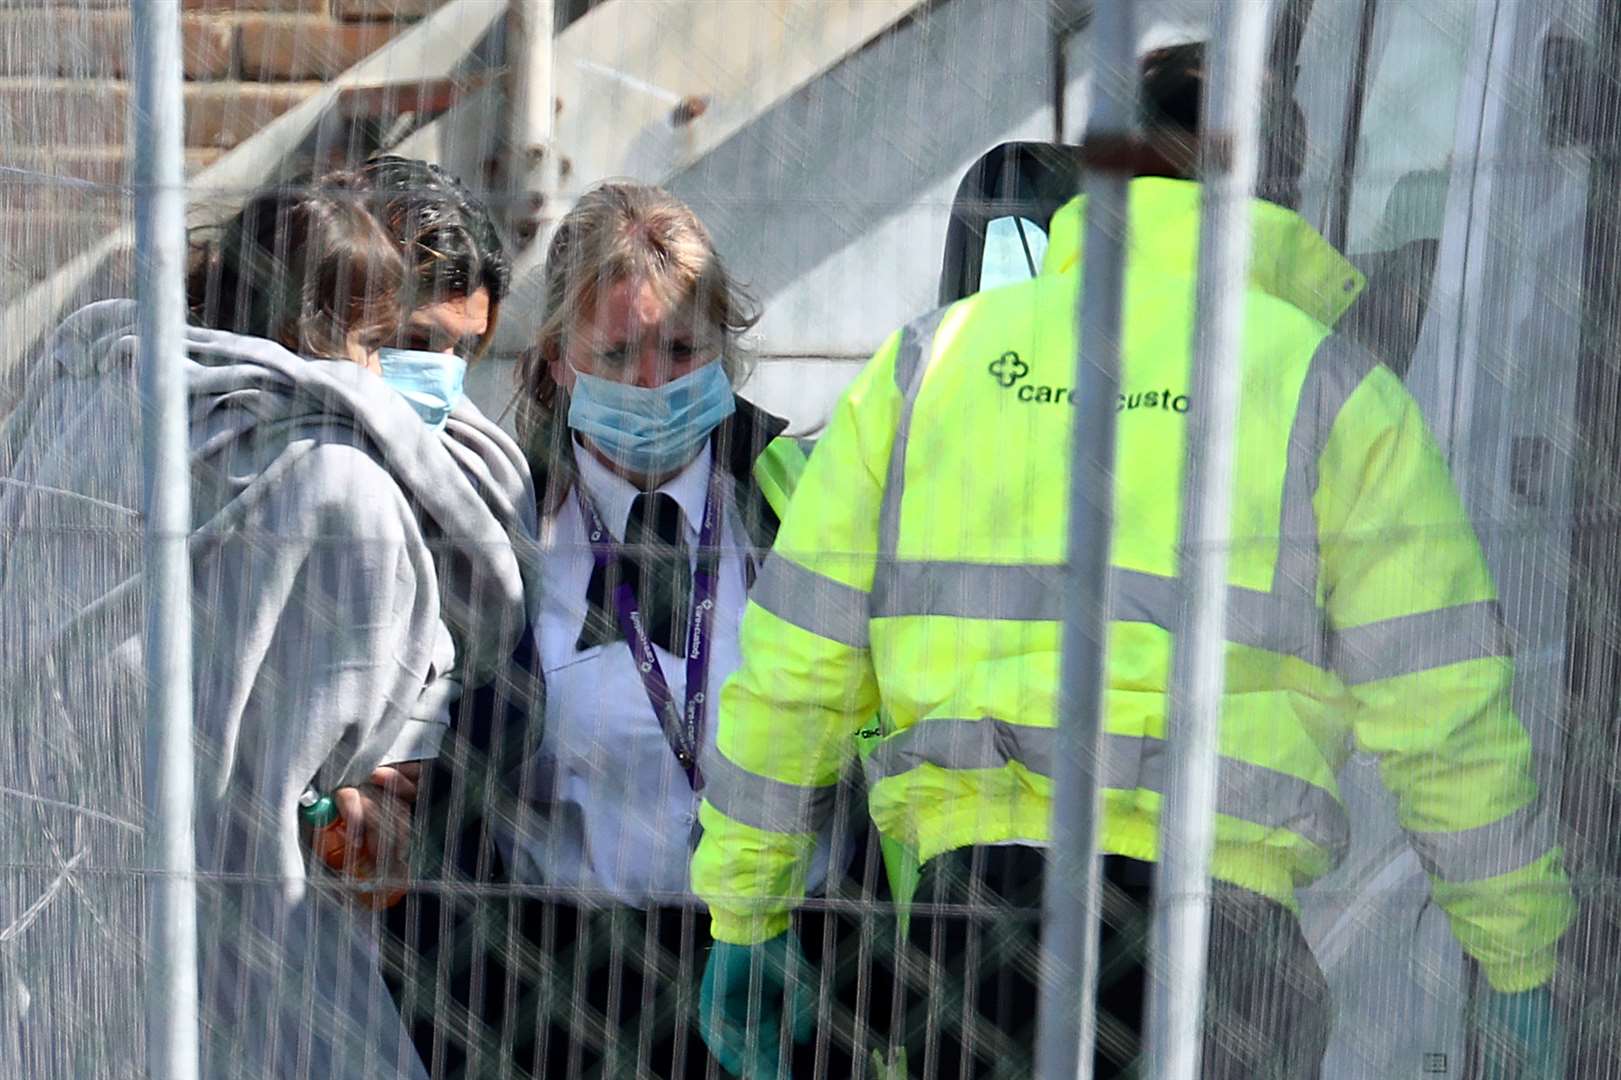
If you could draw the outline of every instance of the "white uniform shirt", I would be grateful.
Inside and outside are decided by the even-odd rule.
[[[625,640],[576,652],[575,647],[587,615],[586,594],[594,564],[577,495],[573,492],[543,525],[543,589],[532,623],[546,684],[545,725],[539,749],[520,777],[529,810],[522,837],[503,837],[509,866],[517,880],[589,890],[635,908],[696,902],[689,888],[689,860],[699,832],[697,817],[699,803],[657,720]],[[739,632],[749,576],[746,536],[732,504],[732,483],[725,483],[716,598],[699,760],[712,750],[720,687],[739,665]],[[578,478],[608,530],[621,540],[637,489],[576,444]],[[677,501],[694,564],[713,456],[707,445],[695,461],[659,488]],[[674,702],[683,707],[686,700],[686,660],[654,646]],[[809,884],[821,884],[826,858],[818,859]]]

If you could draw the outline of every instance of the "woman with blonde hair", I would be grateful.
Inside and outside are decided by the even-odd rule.
[[[697,1028],[698,981],[708,943],[707,919],[689,889],[688,862],[698,835],[700,792],[726,762],[709,752],[721,684],[739,664],[738,633],[743,611],[805,458],[782,420],[751,405],[734,391],[748,369],[742,338],[758,319],[757,305],[731,278],[702,223],[686,205],[659,188],[611,181],[586,193],[555,229],[544,270],[545,321],[519,372],[517,424],[541,497],[544,596],[531,621],[534,655],[547,689],[539,743],[515,776],[520,812],[498,840],[513,879],[544,890],[521,910],[521,931],[536,949],[517,976],[534,985],[515,1005],[537,1044],[519,1052],[519,1065],[546,1076],[705,1076],[711,1066]],[[826,842],[810,887],[826,877]]]

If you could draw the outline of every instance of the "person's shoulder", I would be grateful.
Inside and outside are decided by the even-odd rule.
[[[1071,326],[1076,318],[1077,283],[1074,273],[1042,275],[1025,280],[1004,284],[978,292],[936,310],[918,322],[939,327],[954,335],[988,326],[1008,335],[1048,336],[1046,332],[1056,323]]]
[[[381,522],[401,520],[405,503],[402,488],[379,454],[361,438],[298,439],[288,444],[275,468],[262,472],[260,482],[276,485],[285,501],[296,503],[306,513],[317,516],[328,527],[348,525],[352,529],[367,530],[376,528]]]
[[[976,355],[1012,351],[1022,354],[1043,353],[1058,345],[1066,354],[1070,350],[1076,316],[1076,283],[1073,274],[1051,274],[1002,285],[967,296],[915,320],[908,328],[922,353],[940,356],[942,348]]]
[[[1331,332],[1322,338],[1313,352],[1303,388],[1326,422],[1335,429],[1361,432],[1363,438],[1376,439],[1382,437],[1379,433],[1413,424],[1424,424],[1422,412],[1400,377],[1368,349],[1341,332]]]
[[[1279,296],[1263,288],[1252,286],[1245,293],[1245,319],[1259,331],[1274,337],[1290,335],[1315,339],[1327,336],[1341,336],[1328,324],[1289,298]]]
[[[1404,406],[1411,398],[1400,378],[1372,351],[1343,332],[1329,331],[1320,335],[1310,353],[1310,375],[1321,385],[1339,388],[1343,396],[1362,389],[1383,404]]]

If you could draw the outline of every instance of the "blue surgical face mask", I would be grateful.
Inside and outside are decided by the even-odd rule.
[[[383,380],[406,400],[429,427],[436,431],[443,429],[451,412],[463,397],[466,362],[454,354],[416,350],[384,348],[378,350],[378,359]]]
[[[589,439],[603,453],[630,472],[654,477],[682,467],[696,456],[709,434],[736,409],[732,387],[722,364],[716,360],[659,387],[643,388],[576,372],[568,416],[569,427]]]

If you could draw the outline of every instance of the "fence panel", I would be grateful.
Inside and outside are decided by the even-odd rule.
[[[739,890],[759,912],[790,908],[799,952],[732,985],[791,977],[809,1002],[804,1040],[745,1001],[735,1036],[794,1077],[1033,1076],[1060,661],[1073,340],[1082,126],[1094,91],[1140,84],[1142,64],[1095,69],[1092,6],[1068,0],[582,0],[552,5],[552,34],[518,32],[493,0],[186,0],[182,17],[188,205],[218,263],[190,283],[194,631],[204,1076],[724,1076],[697,1015],[714,946],[706,897]],[[1617,1076],[1616,879],[1618,386],[1617,13],[1596,0],[1438,0],[1427,5],[1289,1],[1271,6],[1260,184],[1228,562],[1229,627],[1207,992],[1206,1075],[1478,1076],[1550,1007],[1564,1044],[1548,1076]],[[140,397],[134,362],[134,147],[150,120],[133,106],[130,9],[116,0],[28,0],[0,6],[0,1060],[40,1079],[144,1074],[145,738]],[[1166,175],[1193,163],[1186,146],[1091,148],[1156,178],[1132,184],[1104,723],[1098,1074],[1139,1066],[1171,633],[1181,614],[1179,538],[1198,196]],[[686,207],[761,317],[721,349],[713,266],[650,340],[658,366],[722,353],[744,401],[787,424],[758,469],[770,422],[745,408],[716,430],[721,518],[705,535],[702,468],[647,501],[570,432],[591,429],[551,380],[607,362],[598,303],[547,286],[598,269],[578,250],[545,257],[559,223],[610,177],[660,186]],[[669,602],[636,596],[673,703],[685,704],[691,591],[712,589],[706,702],[662,726],[631,655],[616,585],[670,578]],[[328,794],[365,789],[372,838],[399,842],[336,871],[311,852]],[[1136,57],[1211,35],[1215,3],[1137,2]],[[417,355],[448,346],[468,357],[467,405],[436,429],[444,371]],[[1307,323],[1330,335],[1336,358],[1285,356]],[[390,790],[364,788],[376,766],[415,759]],[[620,547],[593,544],[581,490]],[[707,811],[670,744],[696,753]],[[1359,445],[1380,407],[1402,415]]]

